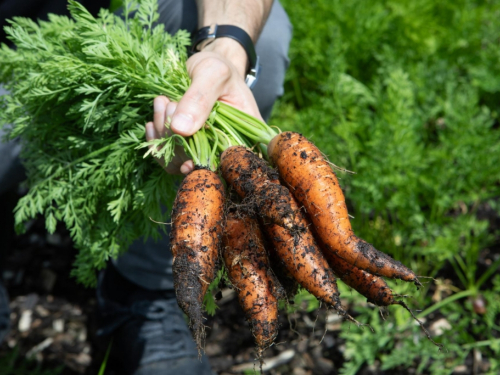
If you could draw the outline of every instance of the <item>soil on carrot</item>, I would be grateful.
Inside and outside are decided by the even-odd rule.
[[[222,183],[218,176],[205,168],[198,167],[183,180],[173,206],[172,216],[173,224],[170,238],[174,257],[173,270],[175,291],[181,308],[189,316],[189,326],[193,333],[200,355],[205,335],[205,331],[203,323],[203,299],[210,283],[215,277],[218,266],[217,259],[221,242],[224,204],[224,191]]]
[[[276,182],[279,176],[276,171],[269,167],[265,161],[252,152],[241,146],[235,146],[226,150],[221,157],[221,164],[220,168],[224,178],[236,191],[243,199],[243,204],[253,208],[255,214],[268,219],[276,224],[284,227],[293,228],[293,221],[294,213],[291,207],[290,194],[285,187]]]
[[[95,312],[96,308],[95,290],[84,288],[68,275],[77,252],[73,248],[68,233],[60,226],[52,236],[46,233],[43,219],[33,221],[25,234],[18,236],[13,235],[11,217],[11,205],[4,196],[0,198],[1,234],[8,244],[3,265],[3,278],[10,295],[11,319],[11,329],[5,340],[0,346],[0,364],[13,363],[12,369],[35,369],[40,362],[42,368],[51,371],[45,374],[82,375],[97,375],[109,343],[96,336]],[[352,324],[344,321],[333,310],[322,309],[314,312],[299,311],[286,316],[281,313],[279,333],[275,345],[264,352],[264,369],[271,368],[264,373],[275,375],[295,374],[299,375],[338,374],[344,362],[345,343],[339,336],[341,325],[351,324],[351,329],[358,329]],[[223,288],[216,315],[206,320],[207,336],[205,349],[214,372],[221,375],[237,374],[259,369],[259,362],[255,360],[255,344],[250,328],[238,303],[236,293],[231,289]],[[388,375],[415,372],[401,368],[383,371],[377,360],[373,365],[362,368],[358,373],[362,375]],[[461,374],[473,373],[473,368],[479,364],[471,355],[464,364]],[[444,317],[437,313],[429,316],[426,325],[430,327]],[[483,252],[480,261],[480,267],[486,267],[491,256],[491,252]],[[439,276],[446,279],[452,279],[451,267],[443,270]],[[28,363],[25,358],[29,353],[35,362]],[[499,218],[493,218],[496,228],[500,227]],[[108,368],[107,375],[119,375]],[[345,305],[346,310],[352,314],[351,306]],[[450,283],[459,283],[456,279]]]

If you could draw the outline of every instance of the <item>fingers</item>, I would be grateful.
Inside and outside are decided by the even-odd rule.
[[[167,106],[171,103],[167,97],[163,96],[159,96],[154,99],[153,106],[154,111],[153,118],[153,122],[156,133],[159,137],[163,137],[166,132],[166,126],[165,128],[166,120],[166,110]]]
[[[171,124],[172,118],[175,111],[177,107],[177,103],[175,102],[169,102],[166,109],[166,120],[167,124]]]
[[[146,125],[146,138],[149,140],[157,138],[162,138],[173,133],[186,137],[191,136],[199,130],[207,120],[216,101],[221,101],[262,120],[258,107],[252,93],[242,78],[243,73],[224,54],[207,51],[202,53],[196,54],[188,59],[187,64],[188,72],[191,78],[191,85],[178,103],[172,102],[164,96],[159,96],[154,99],[154,113],[153,122]],[[181,146],[181,153],[177,153],[173,161],[166,166],[161,163],[168,173],[190,173],[194,168],[194,163],[187,158]],[[246,63],[246,54],[244,54],[242,63]]]
[[[167,173],[172,174],[179,174],[179,172],[183,174],[187,174],[191,172],[194,168],[194,164],[191,160],[187,160],[188,158],[181,146],[176,146],[175,154],[176,156],[174,158],[166,167],[163,159],[156,158],[157,162],[164,168]],[[145,127],[147,141],[160,138],[156,130],[154,122],[148,122]],[[153,147],[155,146],[150,145],[149,148]],[[175,105],[173,108],[175,109]]]
[[[187,160],[189,161],[184,162],[180,168],[180,172],[183,174],[187,174],[194,170],[194,164],[192,160]]]
[[[158,138],[157,136],[153,122],[148,122],[146,125],[146,140],[149,141]],[[151,147],[153,146],[148,146]]]
[[[155,128],[155,124],[152,122],[148,122],[145,127],[146,133],[146,140],[149,141],[160,138]],[[164,165],[164,161],[160,159],[156,158],[159,164],[165,167]],[[149,150],[150,149],[156,146],[150,145],[148,145]]]

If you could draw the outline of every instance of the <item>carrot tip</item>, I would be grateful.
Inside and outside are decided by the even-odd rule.
[[[356,326],[360,327],[367,326],[372,332],[373,333],[375,332],[373,328],[368,324],[362,323],[358,321],[345,311],[342,306],[335,305],[334,308],[338,313],[338,314],[342,316],[347,320],[352,322],[357,325]]]
[[[430,342],[431,341],[435,346],[439,347],[438,348],[440,352],[444,347],[444,345],[436,342],[432,339],[430,334],[428,330],[427,330],[422,322],[415,316],[413,312],[404,301],[396,301],[396,303],[404,307],[418,323],[420,326],[422,330]]]
[[[404,298],[408,298],[411,296],[404,294],[395,294],[392,296],[397,297]],[[397,304],[399,304],[399,301],[396,301]]]
[[[434,278],[430,276],[417,276],[418,278],[429,279],[435,282],[436,282],[438,281]],[[417,278],[417,280],[419,284],[419,285],[423,287],[423,286],[418,280]],[[418,286],[417,283],[416,285]]]
[[[371,325],[366,323],[362,323],[353,318],[352,316],[346,313],[347,314],[343,317],[357,325],[357,327],[361,328],[365,326],[369,328],[372,333],[375,333],[375,331]]]

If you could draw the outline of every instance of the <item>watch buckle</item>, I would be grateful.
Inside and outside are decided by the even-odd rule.
[[[260,71],[259,57],[257,54],[255,67],[252,67],[246,76],[245,81],[246,85],[251,89],[254,87],[259,77]]]
[[[196,47],[196,51],[200,51],[209,44],[213,42],[216,39],[218,26],[217,24],[213,24],[209,26],[208,33],[205,39],[199,43]]]

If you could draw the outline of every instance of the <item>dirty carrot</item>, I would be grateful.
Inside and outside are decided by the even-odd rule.
[[[394,299],[393,293],[383,278],[373,275],[350,264],[332,252],[326,251],[324,254],[335,275],[346,284],[354,289],[362,295],[367,298],[367,301],[379,306],[387,306],[395,304],[399,304],[399,302]]]
[[[376,275],[413,282],[417,285],[421,285],[415,273],[402,264],[376,249],[370,244],[356,236],[351,228],[344,196],[337,179],[328,162],[315,145],[300,134],[289,132],[284,132],[275,137],[268,145],[269,158],[277,168],[281,177],[295,197],[306,209],[314,225],[315,229],[325,246],[325,250],[332,252],[352,265]]]
[[[187,315],[194,338],[200,351],[204,337],[204,326],[202,321],[203,299],[209,285],[216,276],[216,266],[220,247],[223,224],[223,211],[225,195],[223,185],[217,174],[207,169],[199,167],[186,176],[180,187],[173,206],[172,217],[171,248],[173,255],[173,269],[174,283],[178,304]]]
[[[399,305],[406,309],[417,323],[419,324],[423,332],[432,343],[440,348],[443,346],[435,342],[432,338],[429,332],[405,302],[401,300],[396,300],[394,294],[385,281],[380,277],[373,275],[350,264],[331,252],[326,252],[325,255],[335,274],[347,285],[351,287],[367,298],[367,301],[379,306]]]
[[[268,166],[266,162],[251,151],[242,146],[233,146],[225,150],[220,157],[221,162],[220,167],[223,177],[236,191],[244,199],[243,203],[255,208],[255,212],[259,215],[269,218],[272,222],[287,228],[292,229],[294,212],[291,206],[291,196],[287,188],[270,180],[277,180],[278,176],[277,172]]]
[[[294,298],[297,293],[299,285],[297,281],[290,273],[286,268],[284,261],[280,258],[274,246],[270,241],[265,241],[265,246],[269,258],[270,266],[284,290],[286,299],[287,299],[288,303],[293,304],[294,302]]]
[[[308,227],[305,215],[299,208],[296,201],[292,198],[291,201],[295,213],[294,218],[294,226],[296,230],[292,231],[272,223],[263,223],[263,227],[266,234],[271,241],[278,256],[282,261],[286,269],[295,279],[304,288],[321,301],[332,307],[341,315],[359,325],[359,323],[348,314],[341,305],[336,279],[326,260],[318,247],[311,231]]]
[[[229,278],[238,295],[239,303],[245,313],[246,319],[250,323],[257,348],[257,357],[261,358],[264,350],[273,344],[278,332],[278,299],[283,295],[283,290],[277,281],[270,268],[269,261],[264,247],[262,235],[257,220],[240,211],[230,210],[227,215],[226,224],[223,240],[223,249],[222,253]]]

